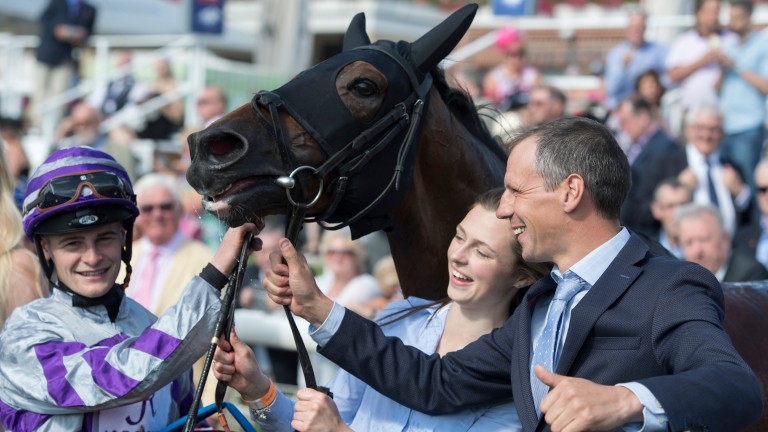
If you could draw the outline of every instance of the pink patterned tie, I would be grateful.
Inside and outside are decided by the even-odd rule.
[[[136,291],[133,297],[136,301],[146,308],[151,310],[153,293],[153,286],[157,271],[157,264],[159,253],[159,248],[153,247],[149,253],[148,260],[144,268]]]

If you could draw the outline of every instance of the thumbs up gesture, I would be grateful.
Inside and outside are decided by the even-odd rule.
[[[554,373],[537,364],[533,371],[539,379],[552,389],[543,399],[540,407],[546,422],[550,425],[552,432],[571,432],[601,430],[610,430],[631,422],[643,422],[643,406],[633,392],[623,386],[608,386],[600,385],[584,379],[570,377]]]

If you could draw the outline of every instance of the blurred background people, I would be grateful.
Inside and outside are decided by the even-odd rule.
[[[726,135],[721,147],[721,153],[739,167],[749,184],[753,186],[754,170],[762,155],[765,136],[766,106],[766,94],[768,94],[768,36],[754,29],[751,19],[753,5],[751,1],[732,1],[730,5],[730,15],[729,28],[738,38],[737,42],[723,47],[723,54],[720,59],[723,70],[720,86],[720,109],[723,115],[723,128]]]
[[[757,216],[748,224],[742,227],[735,233],[733,244],[735,248],[740,249],[753,256],[768,269],[768,159],[763,158],[757,165],[754,173],[755,195],[755,200],[757,203]]]
[[[86,146],[101,150],[111,155],[125,168],[132,180],[137,178],[137,161],[130,148],[128,143],[121,140],[114,140],[112,136],[101,130],[100,124],[102,117],[97,109],[85,102],[79,102],[74,106],[70,115],[61,121],[57,130],[55,148],[63,148],[79,146]]]
[[[640,76],[650,71],[660,74],[665,73],[665,64],[666,48],[662,45],[645,39],[647,15],[643,9],[636,8],[629,11],[626,32],[626,39],[609,51],[606,57],[604,81],[605,91],[605,106],[610,110],[617,109],[621,101],[636,91],[636,84]]]
[[[47,297],[49,293],[48,283],[41,271],[36,255],[25,246],[25,240],[23,233],[21,215],[15,205],[12,186],[13,182],[5,156],[5,149],[0,146],[0,330],[5,321],[15,308],[39,298]]]
[[[741,282],[768,279],[768,270],[753,257],[740,250],[731,250],[731,236],[725,228],[720,214],[717,209],[709,205],[693,204],[682,205],[675,214],[675,224],[683,254],[685,260],[700,264],[714,274],[720,282]]]
[[[540,85],[533,88],[530,92],[528,108],[528,119],[527,123],[529,127],[533,127],[541,125],[563,117],[565,114],[567,99],[565,93],[556,87],[551,85]]]
[[[399,300],[403,298],[393,258],[389,254],[379,260],[374,267],[373,271],[373,275],[376,279],[381,289],[382,294],[364,303],[350,303],[345,307],[369,319],[375,318],[389,303]]]
[[[213,251],[198,241],[186,238],[178,229],[182,214],[182,208],[177,183],[172,177],[162,174],[151,173],[141,177],[135,186],[137,204],[140,213],[136,220],[135,225],[139,226],[142,234],[141,239],[134,244],[132,265],[134,270],[132,278],[136,283],[132,285],[127,294],[156,315],[160,315],[177,301],[185,285],[201,263],[208,263],[213,255]]]
[[[345,306],[352,303],[363,304],[383,295],[381,289],[376,279],[370,274],[366,272],[366,252],[360,240],[353,241],[349,229],[345,228],[335,231],[323,231],[320,241],[320,254],[323,262],[322,273],[316,277],[317,286],[328,297]],[[318,382],[326,382],[330,380],[339,368],[324,357],[310,353]],[[299,376],[299,386],[303,385],[303,376]]]
[[[721,71],[719,60],[722,54],[722,48],[735,42],[736,38],[734,34],[722,30],[719,21],[721,0],[694,0],[694,8],[695,22],[694,27],[676,37],[670,47],[666,60],[667,73],[670,80],[680,86],[680,109],[685,110],[698,105],[707,104],[717,104],[716,83],[720,76]]]
[[[33,101],[33,106],[31,110],[33,125],[40,127],[41,123],[40,111],[42,102],[65,91],[76,79],[78,72],[79,49],[86,41],[93,31],[96,15],[96,10],[94,6],[83,0],[50,0],[39,19],[40,38],[36,51],[37,68]],[[63,108],[57,108],[53,114],[54,125],[63,116]]]
[[[657,241],[673,255],[678,258],[683,258],[683,253],[679,243],[675,225],[675,212],[682,205],[691,203],[692,199],[692,191],[675,177],[663,180],[656,187],[650,207],[652,215],[656,222],[655,231],[649,235],[652,239]]]
[[[722,158],[719,150],[723,138],[722,127],[722,116],[715,106],[704,105],[691,108],[686,115],[685,135],[687,142],[685,149],[687,167],[677,176],[681,181],[694,191],[694,203],[714,205],[720,212],[726,229],[732,236],[738,227],[749,222],[751,216],[751,191],[738,169],[729,161]]]
[[[11,183],[13,200],[17,209],[21,212],[23,197],[30,172],[31,165],[22,141],[23,127],[21,120],[15,120],[0,118],[0,151],[3,151]]]
[[[530,90],[541,82],[541,75],[536,68],[526,63],[525,35],[520,31],[511,27],[505,27],[498,30],[495,46],[503,55],[503,59],[500,64],[494,67],[486,73],[483,79],[482,88],[484,97],[495,105],[501,112],[518,109],[527,105]]]
[[[207,127],[226,113],[227,105],[227,97],[221,88],[216,86],[210,86],[203,89],[199,94],[196,101],[197,107],[197,115],[203,128]]]
[[[650,102],[656,109],[660,109],[662,105],[662,99],[666,91],[666,87],[661,80],[661,75],[655,70],[651,69],[639,75],[635,82],[634,89],[635,93]]]
[[[170,140],[182,127],[184,120],[184,108],[182,99],[176,99],[163,106],[157,111],[149,115],[143,127],[137,134],[139,138],[157,140]],[[150,100],[154,98],[162,96],[170,98],[175,97],[177,92],[178,84],[174,77],[171,65],[166,58],[161,58],[155,62],[155,80],[150,86],[144,100]]]
[[[323,272],[316,279],[319,288],[326,296],[343,305],[355,302],[366,302],[382,294],[381,290],[375,278],[370,274],[365,272],[365,266],[366,252],[360,243],[352,240],[349,230],[345,229],[336,231],[325,231],[322,235],[320,249],[324,263]]]
[[[131,50],[123,49],[117,52],[116,59],[116,67],[118,75],[101,86],[97,87],[91,94],[88,99],[88,103],[97,108],[102,115],[106,118],[112,116],[124,108],[129,105],[135,105],[141,102],[146,96],[146,89],[143,83],[138,82],[133,75],[133,56]]]
[[[656,229],[656,223],[651,213],[651,204],[656,187],[664,179],[675,176],[685,168],[685,155],[680,145],[665,133],[658,118],[658,112],[652,104],[637,94],[624,100],[619,107],[620,128],[626,139],[627,145],[625,150],[631,166],[632,184],[629,194],[622,207],[621,216],[622,223],[629,228],[647,235],[652,235]]]
[[[710,204],[719,209],[726,229],[732,236],[739,227],[748,223],[752,215],[752,194],[749,186],[731,162],[721,157],[719,149],[723,138],[722,125],[722,118],[716,106],[702,105],[691,108],[685,116],[685,135],[686,143],[683,151],[654,159],[649,166],[654,167],[652,173],[662,179],[675,176],[684,184],[693,191],[693,201],[700,204]]]

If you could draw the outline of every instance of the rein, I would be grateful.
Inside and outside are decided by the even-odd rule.
[[[229,342],[234,314],[236,295],[240,290],[247,265],[248,250],[254,237],[252,233],[247,233],[240,252],[238,263],[235,270],[229,279],[227,290],[224,297],[212,340],[205,358],[202,373],[196,391],[195,397],[189,411],[183,430],[185,432],[192,432],[197,421],[197,415],[202,395],[219,340],[222,336]],[[215,397],[216,406],[219,418],[225,431],[229,431],[223,412],[222,404],[227,385],[225,382],[219,381],[216,388]]]

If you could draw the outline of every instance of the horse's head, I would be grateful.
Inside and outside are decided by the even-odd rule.
[[[477,9],[477,5],[469,5],[458,11],[413,43],[381,41],[372,44],[366,33],[364,14],[359,14],[353,19],[345,36],[343,52],[303,72],[283,86],[271,92],[259,92],[250,104],[243,105],[204,130],[189,137],[192,164],[186,175],[190,183],[204,198],[204,208],[233,226],[266,214],[285,213],[292,203],[304,204],[319,198],[307,213],[334,222],[346,221],[368,207],[366,217],[370,219],[364,228],[352,226],[354,234],[361,235],[386,225],[386,213],[401,197],[410,182],[419,133],[419,120],[431,86],[431,71],[456,45],[469,27]],[[382,199],[370,206],[378,195]],[[389,189],[398,193],[382,193]],[[286,189],[294,182],[297,187]]]

